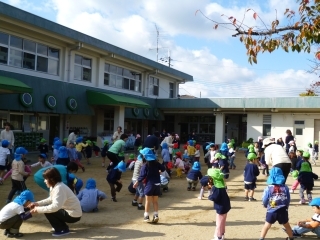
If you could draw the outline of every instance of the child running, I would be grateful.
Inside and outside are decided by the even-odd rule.
[[[138,180],[134,185],[135,189],[139,183],[142,183],[145,179],[146,183],[144,192],[146,197],[144,217],[144,222],[150,222],[149,213],[151,202],[153,205],[154,212],[153,216],[152,223],[157,223],[159,220],[158,210],[159,210],[158,202],[158,198],[161,193],[160,185],[161,183],[159,171],[160,172],[166,171],[165,170],[164,166],[157,161],[155,156],[152,150],[148,148],[144,148],[142,151],[144,159],[148,162],[142,166]]]
[[[198,161],[194,161],[192,168],[188,174],[186,178],[188,184],[187,191],[191,191],[189,190],[195,191],[198,183],[201,178],[202,178],[201,167],[199,162]]]
[[[284,184],[285,182],[285,178],[281,169],[277,167],[273,167],[270,171],[270,175],[267,180],[268,185],[264,190],[262,198],[263,207],[267,208],[266,219],[265,225],[263,227],[261,233],[260,240],[264,240],[267,233],[273,224],[277,221],[285,227],[285,230],[289,237],[288,240],[292,240],[294,239],[292,231],[289,222],[288,210],[290,202],[290,196],[288,187]]]
[[[12,199],[17,190],[23,192],[21,191],[27,190],[27,188],[25,184],[24,177],[30,176],[30,173],[26,172],[25,169],[25,165],[22,159],[28,152],[25,148],[21,147],[18,147],[15,152],[15,158],[12,163],[12,172],[11,176],[12,188],[7,198],[7,203],[11,202]]]
[[[38,162],[31,165],[29,166],[33,168],[35,167],[40,166],[43,167],[41,168],[52,166],[52,164],[48,161],[47,160],[47,155],[43,153],[44,154],[40,154],[38,157]]]
[[[39,154],[45,154],[47,155],[49,151],[48,146],[46,142],[46,139],[42,138],[40,141],[40,143],[38,147],[39,152],[41,153]]]
[[[138,180],[142,166],[146,163],[146,161],[143,156],[146,154],[147,148],[143,149],[145,150],[139,150],[139,154],[137,158],[137,160],[134,165],[133,175],[132,177],[132,181],[133,187],[137,182],[137,184],[135,187],[136,190],[134,198],[132,202],[132,206],[137,206],[138,211],[139,210],[143,210],[145,209],[143,205],[144,197],[145,197],[144,190],[144,183],[142,182],[139,183]]]
[[[107,152],[109,148],[109,142],[106,140],[104,140],[103,143],[103,147],[101,151],[102,163],[102,167],[105,167],[105,159],[107,155]]]
[[[202,177],[200,181],[201,186],[200,193],[198,197],[201,201],[204,196],[204,191],[207,187],[207,189],[211,189],[213,185],[213,181],[211,177],[207,175],[206,175]]]
[[[229,169],[236,169],[236,165],[234,164],[235,158],[235,151],[233,147],[233,143],[228,143],[228,156],[230,164]]]
[[[8,149],[9,143],[10,142],[6,140],[2,140],[0,150],[0,185],[4,184],[3,183],[3,180],[4,172],[6,169],[6,164],[10,156],[10,150]]]
[[[105,193],[101,191],[96,188],[96,182],[93,178],[89,178],[87,181],[85,189],[81,190],[77,196],[80,202],[81,207],[83,212],[97,212],[98,210],[98,203],[104,199],[108,198],[107,197]]]
[[[298,180],[300,184],[300,189],[299,193],[300,197],[300,204],[305,204],[306,202],[306,200],[304,198],[304,191],[306,191],[309,204],[312,200],[312,192],[314,185],[314,180],[318,179],[318,175],[317,175],[313,173],[311,168],[307,162],[305,162],[301,164],[301,168],[298,176]]]
[[[114,202],[117,202],[116,196],[116,192],[120,192],[122,185],[121,177],[122,173],[126,171],[126,164],[122,161],[121,161],[113,168],[111,168],[107,176],[107,180],[110,186],[112,199],[110,199]]]

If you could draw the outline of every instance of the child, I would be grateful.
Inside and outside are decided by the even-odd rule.
[[[138,148],[142,145],[141,135],[139,134],[137,134],[136,137],[134,144],[134,152],[137,157],[139,154],[139,152]]]
[[[47,156],[48,152],[48,145],[46,143],[46,139],[42,138],[40,141],[40,145],[39,143],[38,149],[41,155],[42,154],[46,154]]]
[[[168,190],[168,185],[170,181],[170,177],[167,171],[166,170],[160,173],[161,189],[163,189],[164,192],[167,192]]]
[[[187,190],[190,191],[190,190],[195,191],[196,189],[196,187],[199,181],[202,177],[202,174],[200,170],[201,168],[200,163],[197,161],[195,161],[190,172],[188,173],[187,178],[188,186]]]
[[[72,172],[69,172],[71,171],[67,169],[68,172],[67,177],[67,183],[68,187],[72,190],[71,191],[77,195],[78,195],[83,185],[83,181],[79,178],[75,176]]]
[[[214,202],[214,208],[216,211],[216,227],[214,235],[215,236],[214,240],[219,240],[224,239],[226,221],[227,217],[227,213],[229,212],[231,208],[230,199],[228,195],[226,190],[226,186],[224,180],[224,175],[220,170],[218,161],[217,160],[212,163],[212,168],[208,169],[207,175],[209,175],[213,180],[214,187],[211,189],[215,189],[217,197],[215,198],[217,198]]]
[[[166,170],[168,170],[169,175],[171,175],[171,171],[170,173],[167,166],[170,161],[170,155],[168,147],[168,144],[167,143],[163,143],[162,145],[162,149],[161,154],[163,161],[163,165],[164,165]]]
[[[129,158],[126,164],[126,168],[130,168],[129,167],[133,161],[134,163],[135,161],[135,155],[134,154],[130,154],[129,157]],[[133,164],[130,169],[130,170],[134,170],[133,169],[134,164]]]
[[[200,159],[200,147],[202,147],[198,144],[196,144],[195,149],[196,149],[194,157],[195,159],[195,161],[199,161]]]
[[[205,188],[211,189],[213,185],[213,181],[211,177],[207,175],[205,176],[203,176],[200,181],[201,187],[200,193],[198,199],[200,199],[201,200],[204,196],[204,192]]]
[[[187,144],[183,146],[184,152],[183,156],[184,155],[188,155],[188,153],[187,149],[188,145]]]
[[[268,186],[264,190],[262,198],[263,206],[267,208],[266,219],[265,225],[263,227],[261,233],[260,240],[264,240],[266,235],[268,231],[275,222],[278,221],[278,223],[283,225],[289,237],[289,240],[293,240],[294,239],[292,231],[289,222],[288,212],[288,208],[290,203],[290,196],[288,187],[284,184],[285,182],[285,178],[281,169],[277,167],[273,167],[270,171],[270,175],[267,181]]]
[[[4,184],[3,183],[3,178],[4,172],[6,169],[7,162],[10,156],[10,152],[8,148],[9,144],[9,141],[5,140],[2,140],[0,150],[0,185]]]
[[[291,175],[294,180],[294,181],[291,187],[290,192],[290,193],[294,193],[294,189],[295,191],[299,185],[298,177],[299,173],[297,170],[293,170],[295,171],[292,171]]]
[[[295,152],[295,142],[294,141],[290,141],[289,144],[290,145],[288,153],[293,152]]]
[[[190,169],[190,166],[189,157],[186,155],[183,156],[184,169],[183,173],[187,174],[188,173]]]
[[[312,144],[310,143],[308,143],[308,149],[310,156],[309,160],[310,158],[313,162],[313,165],[316,165],[315,159],[312,157],[314,156]]]
[[[296,152],[298,160],[297,164],[296,165],[296,170],[300,171],[301,165],[303,162],[307,162],[310,166],[312,169],[311,164],[309,161],[310,155],[308,151],[298,150]]]
[[[106,194],[104,192],[100,191],[96,188],[96,182],[93,178],[89,178],[87,181],[85,189],[81,190],[77,197],[79,199],[81,207],[83,212],[97,212],[98,210],[98,205],[99,201],[103,201],[102,200],[107,198]]]
[[[313,207],[312,208],[314,212],[314,214],[312,217],[312,218],[304,220],[298,222],[298,225],[293,227],[292,229],[293,233],[293,236],[299,238],[303,236],[301,235],[310,232],[312,232],[316,234],[319,239],[320,237],[320,198],[315,198],[308,204]]]
[[[143,205],[144,197],[145,197],[144,190],[144,183],[142,182],[139,183],[138,180],[142,166],[146,163],[146,161],[143,156],[145,155],[148,150],[146,147],[144,150],[139,150],[139,155],[138,155],[136,163],[135,162],[134,167],[132,179],[132,187],[137,181],[138,183],[134,189],[136,189],[135,196],[132,202],[132,206],[137,206],[138,211],[139,210],[143,210],[145,209]]]
[[[29,166],[33,168],[34,167],[36,167],[40,165],[42,168],[52,166],[52,164],[51,163],[47,161],[47,155],[45,154],[40,154],[38,157],[38,162],[31,165]]]
[[[111,189],[111,193],[112,199],[110,199],[114,202],[117,202],[116,196],[116,192],[120,192],[122,185],[121,177],[122,173],[126,171],[126,164],[122,161],[120,161],[116,167],[110,169],[109,174],[108,172],[107,180],[109,184]]]
[[[228,153],[228,157],[230,162],[230,166],[229,169],[236,169],[236,165],[234,164],[235,158],[235,151],[233,147],[233,144],[232,143],[228,143],[228,149],[229,149]]]
[[[109,148],[109,142],[106,140],[104,140],[103,143],[103,147],[101,152],[102,162],[102,167],[105,167],[105,160],[107,153],[107,152]]]
[[[15,152],[15,158],[12,163],[12,174],[11,176],[12,188],[7,198],[7,203],[9,203],[12,199],[16,191],[21,191],[27,190],[27,188],[25,184],[24,177],[30,176],[30,173],[26,172],[25,169],[25,165],[22,159],[28,152],[25,148],[21,147],[18,147]]]
[[[255,201],[257,200],[253,197],[256,186],[257,177],[260,173],[258,166],[252,162],[256,159],[256,157],[255,153],[249,153],[247,157],[247,158],[249,161],[245,167],[244,172],[244,179],[245,197],[245,201]]]
[[[260,149],[260,157],[261,155],[260,160],[260,165],[262,168],[263,169],[262,174],[268,177],[269,175],[269,167],[265,160],[264,149],[262,149],[264,148]]]
[[[85,145],[83,142],[83,137],[78,137],[76,140],[76,146],[75,146],[77,153],[78,158],[76,158],[80,161],[82,158],[82,152],[84,148],[88,146],[87,142]]]
[[[51,159],[52,164],[55,165],[57,160],[58,160],[59,156],[58,157],[59,153],[59,148],[62,146],[62,142],[59,140],[58,140],[54,142],[53,149],[53,157]]]
[[[62,165],[66,166],[68,165],[70,161],[69,159],[68,150],[65,146],[61,146],[60,148],[59,146],[58,153],[58,159],[56,160],[56,164],[58,165]]]
[[[227,159],[224,155],[220,153],[216,153],[214,159],[219,161],[218,162],[220,167],[221,172],[224,174],[225,183],[226,181],[229,177],[229,172],[230,174],[229,168],[229,164]]]
[[[25,190],[10,203],[1,209],[0,214],[0,229],[5,229],[4,235],[9,238],[18,238],[23,237],[23,234],[19,232],[21,226],[24,220],[26,220],[32,217],[32,215],[30,212],[26,212],[27,207],[30,203],[34,202],[34,197],[33,193],[29,190]]]
[[[313,158],[315,161],[318,160],[319,147],[317,139],[314,144],[313,152],[314,152]]]
[[[72,162],[73,162],[77,164],[82,170],[84,172],[85,169],[78,159],[78,154],[76,150],[73,142],[71,141],[70,140],[68,151],[68,155],[71,163]]]
[[[182,176],[182,172],[185,168],[185,164],[184,163],[181,159],[181,154],[182,153],[178,152],[176,154],[176,160],[174,166],[176,169],[176,173],[177,175],[175,176],[180,178]]]
[[[156,157],[151,149],[145,148],[142,150],[143,158],[147,161],[145,165],[142,166],[138,180],[134,185],[136,188],[140,182],[146,181],[146,183],[144,191],[146,198],[144,217],[144,222],[150,222],[149,215],[150,203],[153,203],[153,207],[154,211],[152,222],[156,224],[159,220],[158,209],[158,198],[161,193],[160,185],[161,183],[159,171],[160,172],[166,171],[165,170],[164,166],[157,161]]]
[[[96,159],[98,157],[99,157],[100,148],[98,147],[96,142],[94,141],[92,141],[93,146],[93,150],[95,154]]]
[[[229,148],[228,150],[227,142],[226,144],[225,142],[221,144],[220,149],[221,150],[219,150],[222,155],[226,157],[224,158],[228,158],[228,154]]]
[[[306,200],[304,198],[304,191],[306,190],[309,203],[312,201],[312,192],[314,184],[314,180],[318,179],[318,175],[317,175],[313,173],[311,168],[307,162],[305,162],[301,164],[301,168],[298,176],[298,180],[300,184],[300,189],[299,193],[300,195],[300,199],[301,199],[299,203],[301,204],[305,204]]]
[[[92,142],[89,140],[86,141],[87,146],[85,148],[85,152],[87,163],[87,165],[91,165],[90,158],[91,160],[92,154],[92,149],[93,151],[92,146]]]
[[[187,147],[187,152],[189,159],[189,160],[191,163],[192,165],[194,161],[195,150],[196,151],[195,147],[194,146],[194,142],[193,140],[189,140],[188,143],[189,145]]]

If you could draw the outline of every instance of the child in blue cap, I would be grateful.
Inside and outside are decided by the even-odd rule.
[[[110,199],[114,202],[117,202],[116,196],[116,192],[120,192],[122,185],[121,177],[122,173],[126,171],[126,164],[123,162],[125,161],[120,161],[117,165],[117,166],[111,169],[110,170],[107,176],[106,180],[107,180],[109,184],[111,189],[111,193],[112,199]]]
[[[0,182],[1,186],[3,184],[3,180],[4,170],[6,170],[7,166],[7,162],[10,156],[10,150],[8,149],[10,142],[6,140],[2,140],[1,142],[0,151]]]
[[[161,194],[161,188],[160,190],[161,181],[159,172],[165,171],[165,167],[156,160],[156,157],[152,150],[148,148],[144,148],[140,153],[142,154],[147,163],[142,166],[138,180],[134,185],[134,188],[136,188],[140,182],[146,181],[145,190],[144,188],[144,193],[146,197],[144,217],[144,222],[150,222],[149,216],[149,212],[150,204],[153,203],[154,214],[153,215],[152,223],[156,223],[159,221],[158,212],[158,198]]]
[[[81,207],[83,212],[97,212],[98,210],[98,203],[107,197],[105,193],[101,191],[96,188],[96,182],[93,178],[89,178],[87,181],[85,189],[81,190],[79,194],[77,196],[80,202]]]
[[[187,190],[190,191],[190,190],[195,191],[196,189],[196,187],[199,181],[202,177],[201,168],[200,163],[197,161],[196,160],[193,164],[192,168],[189,173],[188,173],[186,178],[188,183],[188,185]]]
[[[25,184],[24,177],[30,176],[30,172],[26,172],[25,169],[25,165],[22,159],[24,158],[24,157],[28,152],[25,148],[21,147],[18,147],[15,152],[14,157],[15,155],[15,158],[12,163],[12,171],[11,176],[12,188],[9,194],[7,199],[7,203],[9,203],[12,199],[17,190],[21,192],[25,190],[27,190],[27,188]]]
[[[58,160],[59,156],[59,149],[62,145],[62,142],[60,140],[56,140],[54,143],[53,148],[53,157],[51,159],[53,165],[55,165],[57,160]]]
[[[288,209],[290,202],[290,198],[289,189],[285,183],[285,178],[281,169],[277,167],[273,167],[270,171],[270,174],[267,180],[268,185],[264,190],[262,198],[263,206],[267,208],[266,219],[265,224],[262,229],[260,239],[258,240],[264,240],[266,235],[268,231],[275,222],[278,221],[278,223],[283,225],[289,237],[288,240],[293,240],[294,238],[289,222]]]
[[[34,197],[33,193],[29,190],[25,190],[10,203],[1,209],[0,214],[0,229],[5,229],[4,235],[10,238],[16,238],[23,237],[23,234],[19,232],[20,226],[22,225],[23,221],[28,219],[32,217],[31,213],[25,210],[31,202],[34,202]]]
[[[58,150],[58,159],[56,160],[56,164],[61,165],[67,166],[68,165],[70,161],[69,157],[68,150],[65,146],[60,146]]]
[[[38,162],[31,165],[29,166],[33,168],[34,167],[41,166],[42,168],[47,167],[49,167],[53,165],[48,161],[47,160],[47,155],[45,154],[40,154],[38,157]]]
[[[314,215],[309,219],[299,221],[297,226],[295,226],[292,228],[293,234],[294,237],[298,237],[299,238],[303,236],[301,235],[310,232],[315,233],[319,239],[320,237],[320,198],[315,198],[308,204],[311,206],[314,213]]]

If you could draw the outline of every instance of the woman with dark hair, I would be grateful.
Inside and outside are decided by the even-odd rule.
[[[50,188],[50,196],[46,199],[36,202],[31,203],[28,207],[31,208],[30,213],[44,213],[46,217],[50,223],[54,231],[52,235],[56,237],[65,235],[69,234],[69,226],[65,223],[74,223],[80,220],[82,215],[82,211],[80,203],[78,199],[75,194],[71,191],[69,187],[62,182],[61,176],[59,172],[56,168],[53,167],[48,169],[43,173],[44,181],[48,188]]]
[[[128,137],[126,134],[122,134],[120,137],[120,139],[115,141],[108,150],[106,156],[107,154],[107,156],[111,162],[109,166],[108,165],[108,170],[117,166],[120,161],[118,154],[122,152],[124,152],[125,144],[126,140],[127,142]]]
[[[286,152],[288,155],[290,146],[289,142],[291,141],[294,141],[294,136],[292,134],[291,130],[287,129],[289,130],[286,130],[286,133],[287,135],[285,139],[286,148]]]

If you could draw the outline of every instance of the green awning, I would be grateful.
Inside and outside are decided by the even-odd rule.
[[[100,92],[89,90],[86,91],[87,96],[87,100],[88,104],[93,105],[120,105],[129,107],[150,108],[150,105],[140,100],[135,98],[118,95],[111,94]]]
[[[0,76],[0,94],[7,93],[32,93],[32,88],[20,81],[15,79],[6,77]]]

